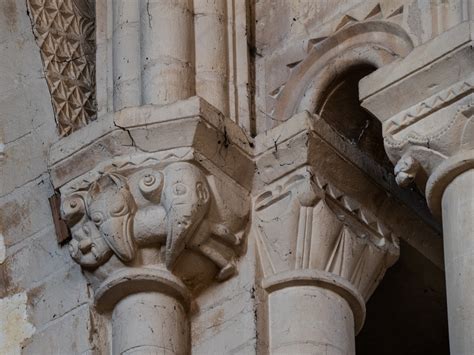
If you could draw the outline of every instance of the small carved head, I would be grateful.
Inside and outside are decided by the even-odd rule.
[[[397,184],[401,187],[406,187],[414,181],[418,172],[420,168],[419,162],[410,155],[404,155],[397,163],[394,169],[395,177]]]
[[[61,213],[63,218],[68,224],[70,228],[72,237],[69,246],[69,250],[72,257],[77,263],[86,268],[95,268],[106,262],[112,256],[112,251],[100,234],[96,227],[89,219],[86,214],[85,197],[85,192],[77,192],[67,197],[63,200]]]
[[[86,197],[86,210],[89,218],[109,246],[121,260],[127,262],[132,260],[135,254],[135,248],[133,242],[133,218],[137,208],[133,197],[129,189],[125,178],[120,175],[112,173],[102,175],[96,182],[94,182],[90,187]]]

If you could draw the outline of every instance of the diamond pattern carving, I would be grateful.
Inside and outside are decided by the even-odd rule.
[[[96,119],[95,83],[95,20],[94,1],[90,0],[28,0],[29,11],[33,29],[40,50],[46,79],[50,92],[60,135],[65,136]]]

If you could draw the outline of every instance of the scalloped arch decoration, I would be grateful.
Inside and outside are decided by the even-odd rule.
[[[324,90],[336,76],[355,65],[368,64],[378,68],[388,64],[397,59],[406,56],[413,48],[413,42],[403,28],[396,24],[384,21],[367,21],[349,26],[342,29],[314,46],[305,58],[293,68],[288,80],[281,89],[277,99],[274,115],[274,127],[280,122],[288,119],[298,112],[304,111],[315,112]]]

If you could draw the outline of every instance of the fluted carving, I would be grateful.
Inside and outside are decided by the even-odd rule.
[[[398,258],[399,252],[398,239],[374,216],[363,209],[358,202],[351,199],[316,175],[308,168],[303,168],[278,182],[256,199],[256,215],[255,228],[258,238],[258,246],[265,277],[296,270],[316,270],[335,275],[347,281],[367,300],[375,289],[386,271]]]

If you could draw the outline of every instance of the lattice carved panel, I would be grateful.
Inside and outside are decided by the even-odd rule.
[[[95,1],[91,0],[28,0],[28,6],[33,29],[43,62],[45,76],[50,92],[60,135],[65,136],[96,119],[95,75]]]

